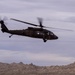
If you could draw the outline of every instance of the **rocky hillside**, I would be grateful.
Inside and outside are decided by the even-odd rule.
[[[33,63],[29,64],[23,64],[22,62],[18,63],[10,63],[12,64],[5,63],[1,63],[0,61],[0,75],[75,75],[75,63],[70,64],[65,66],[38,66],[31,64]]]

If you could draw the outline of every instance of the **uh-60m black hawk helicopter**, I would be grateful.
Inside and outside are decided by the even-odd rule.
[[[1,31],[4,32],[12,34],[9,36],[9,38],[13,35],[17,35],[26,36],[34,38],[38,38],[43,39],[44,43],[45,42],[48,40],[55,40],[59,38],[52,32],[46,29],[43,28],[47,28],[46,27],[42,25],[42,19],[40,18],[38,18],[39,22],[39,25],[27,22],[15,19],[11,18],[11,20],[17,21],[20,22],[34,26],[37,26],[39,28],[33,27],[28,27],[27,29],[17,30],[9,30],[5,25],[3,20],[0,20],[1,27]]]

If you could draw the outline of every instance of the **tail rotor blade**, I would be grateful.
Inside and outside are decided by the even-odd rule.
[[[4,17],[0,16],[0,23],[4,23],[6,26],[8,18],[5,16]]]
[[[0,20],[1,22],[2,18],[0,15]]]
[[[5,15],[3,18],[3,21],[9,20],[8,19]]]

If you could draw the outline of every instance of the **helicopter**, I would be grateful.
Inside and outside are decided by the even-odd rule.
[[[11,34],[9,37],[10,39],[12,35],[16,35],[25,36],[33,38],[36,38],[43,39],[44,43],[45,42],[48,40],[57,40],[58,38],[58,36],[57,36],[51,31],[44,28],[48,28],[47,27],[42,25],[42,18],[38,18],[39,24],[39,25],[27,22],[16,19],[12,18],[9,19],[16,21],[30,25],[34,26],[36,27],[28,27],[27,29],[17,30],[9,30],[4,23],[4,21],[2,20],[0,20],[1,27],[1,31],[4,33],[5,32]]]

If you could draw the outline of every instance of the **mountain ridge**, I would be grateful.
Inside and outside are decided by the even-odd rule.
[[[4,63],[0,62],[0,75],[26,75],[24,74],[29,75],[75,75],[75,62],[67,65],[57,66],[59,65],[55,66],[37,66],[32,63],[30,64],[24,64],[23,62],[17,63],[9,63],[11,64],[7,63]]]

